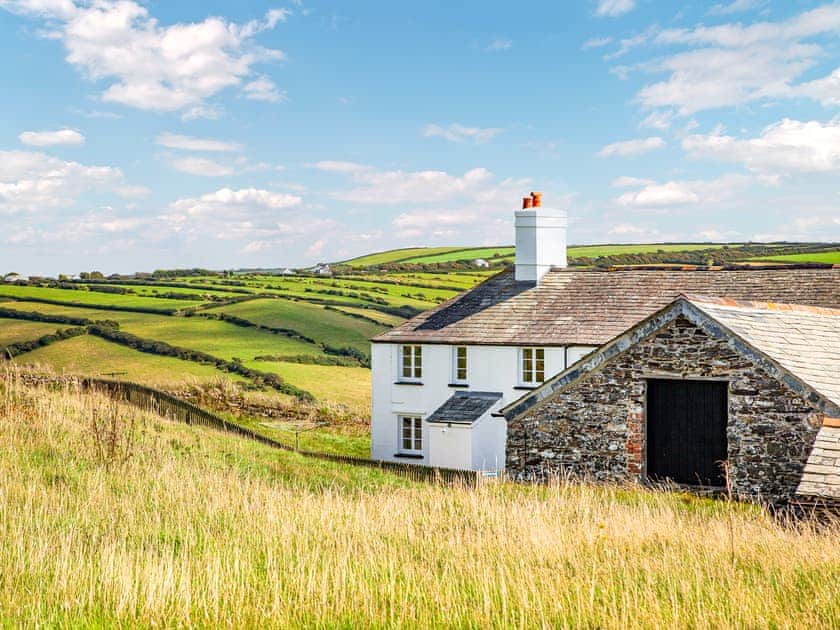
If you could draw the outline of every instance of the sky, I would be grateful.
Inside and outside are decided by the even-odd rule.
[[[544,192],[544,204],[568,210],[570,243],[779,240],[840,241],[840,3],[785,0],[660,1],[656,0],[501,1],[264,0],[0,0],[0,255],[0,273],[53,274],[95,270],[111,273],[182,267],[230,268],[302,266],[400,246],[496,245],[513,243],[512,213],[531,190]]]

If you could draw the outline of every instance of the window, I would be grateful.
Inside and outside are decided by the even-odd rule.
[[[545,379],[545,352],[544,348],[523,348],[521,351],[521,382],[525,385],[533,385],[542,383]]]
[[[412,380],[416,381],[422,379],[422,346],[418,345],[403,345],[401,348],[401,380]]]
[[[464,384],[467,382],[468,375],[467,362],[467,346],[458,346],[454,348],[453,357],[453,383]]]
[[[400,416],[400,452],[406,454],[422,454],[422,419],[418,416]]]

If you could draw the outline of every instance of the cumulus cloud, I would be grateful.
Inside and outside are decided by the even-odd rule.
[[[281,10],[272,10],[262,19],[239,24],[212,16],[199,22],[162,25],[151,15],[146,7],[132,0],[86,2],[81,0],[0,0],[1,8],[46,20],[48,37],[62,41],[66,51],[66,60],[93,81],[104,82],[107,86],[101,94],[102,100],[144,110],[181,112],[201,115],[206,100],[227,88],[236,87],[253,74],[253,66],[260,62],[283,59],[283,52],[262,48],[253,41],[258,33],[274,27],[288,15]],[[251,87],[250,93],[265,96],[267,91]]]
[[[324,172],[344,173],[353,173],[367,170],[371,170],[369,166],[353,162],[334,160],[323,160],[309,165],[311,167]]]
[[[755,23],[747,26],[737,23],[662,30],[649,40],[638,42],[672,47],[681,46],[688,49],[639,66],[643,69],[668,73],[666,79],[644,86],[637,94],[637,101],[647,108],[675,108],[680,115],[688,115],[701,110],[732,106],[762,100],[806,96],[828,105],[840,102],[840,79],[836,73],[804,83],[798,82],[824,53],[823,46],[810,40],[822,36],[836,36],[840,31],[840,4],[830,4],[801,13],[784,21]]]
[[[442,126],[435,124],[431,124],[427,125],[424,131],[424,137],[440,137],[452,142],[459,142],[472,141],[478,143],[483,143],[489,141],[504,130],[500,128],[484,128],[463,126],[457,123],[453,123],[447,126]]]
[[[244,94],[247,99],[275,103],[287,101],[287,93],[278,89],[274,82],[264,75],[257,79],[246,84],[243,89]]]
[[[75,130],[69,129],[62,129],[54,131],[28,131],[21,133],[18,137],[22,144],[39,147],[61,145],[80,145],[84,143],[85,139],[81,133]]]
[[[708,15],[726,15],[750,10],[761,6],[764,2],[764,0],[734,0],[727,4],[714,4],[708,11]]]
[[[614,200],[621,206],[642,209],[659,210],[694,205],[701,203],[708,204],[718,203],[732,197],[735,193],[754,181],[753,177],[729,174],[713,180],[699,180],[669,181],[664,183],[648,182],[640,179],[637,184],[645,183],[637,190],[624,193]]]
[[[181,198],[170,204],[170,209],[192,217],[209,215],[224,216],[246,215],[250,211],[275,211],[293,208],[301,204],[302,200],[299,196],[273,192],[268,190],[251,188],[236,190],[225,188],[194,198]]]
[[[653,180],[628,176],[621,176],[612,180],[611,187],[618,188],[626,188],[650,185],[655,183]]]
[[[0,211],[10,213],[21,211],[36,211],[47,208],[65,207],[72,205],[78,196],[87,190],[112,188],[122,183],[123,175],[119,168],[108,166],[89,166],[71,161],[66,161],[41,153],[18,151],[0,151]]]
[[[159,135],[155,140],[158,145],[173,149],[208,152],[237,152],[242,150],[241,144],[236,143],[169,133],[167,132]]]
[[[596,48],[600,48],[609,44],[613,41],[613,38],[608,36],[609,37],[594,37],[587,39],[584,43],[582,47],[585,50]]]
[[[596,15],[600,16],[613,17],[619,16],[629,12],[635,8],[635,0],[599,0],[596,10]]]
[[[742,163],[749,170],[759,173],[784,175],[793,172],[821,172],[840,171],[840,119],[824,124],[815,120],[806,122],[788,119],[784,119],[763,129],[757,138],[741,139],[720,133],[690,135],[683,140],[682,145],[690,156]]]
[[[601,157],[624,156],[630,156],[644,153],[664,147],[666,143],[663,138],[656,136],[619,142],[606,145],[597,153]]]

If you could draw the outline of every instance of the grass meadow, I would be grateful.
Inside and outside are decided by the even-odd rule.
[[[64,324],[34,322],[12,319],[0,318],[0,347],[14,343],[34,340],[40,337],[54,333],[58,330],[60,330],[72,327]]]
[[[5,446],[0,471],[0,624],[9,627],[301,627],[502,628],[517,627],[596,628],[829,628],[840,620],[840,529],[779,523],[758,508],[647,490],[557,483],[542,488],[488,482],[477,487],[422,486],[378,471],[311,460],[204,429],[174,424],[89,394],[24,388],[12,381],[0,385],[0,438]]]
[[[840,251],[785,255],[774,257],[757,259],[751,259],[755,261],[789,263],[822,263],[840,265]]]

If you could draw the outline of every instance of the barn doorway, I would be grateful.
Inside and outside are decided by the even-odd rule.
[[[652,379],[647,381],[647,476],[654,481],[670,481],[683,484],[721,487],[725,485],[725,479],[720,463],[727,459],[727,440],[726,431],[728,415],[727,382]]]

